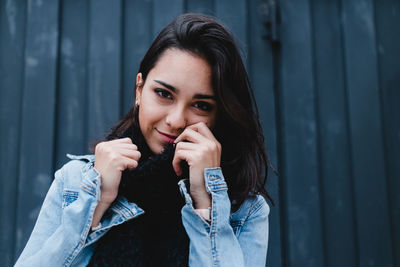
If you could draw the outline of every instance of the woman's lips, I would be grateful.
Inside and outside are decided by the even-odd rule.
[[[163,140],[169,143],[173,143],[177,137],[177,136],[172,135],[165,133],[162,132],[157,129],[156,130],[160,135]]]

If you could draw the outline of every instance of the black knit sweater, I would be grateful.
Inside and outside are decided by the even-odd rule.
[[[179,179],[172,168],[172,160],[174,153],[175,147],[171,144],[165,148],[163,154],[150,156],[143,154],[138,167],[132,171],[124,171],[119,190],[120,195],[135,203],[144,210],[144,214],[127,222],[112,228],[107,234],[100,239],[88,266],[188,266],[189,240],[182,223],[180,210],[184,204],[183,198],[180,194],[177,183]],[[141,149],[146,152],[146,147]]]

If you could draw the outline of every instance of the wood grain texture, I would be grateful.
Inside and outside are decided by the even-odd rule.
[[[284,199],[285,203],[281,203],[284,209],[286,229],[282,229],[285,233],[285,251],[284,265],[293,266],[324,266],[324,240],[322,227],[321,212],[323,204],[320,194],[318,147],[316,113],[316,97],[314,93],[314,76],[312,34],[310,15],[310,3],[306,1],[281,1],[282,19],[281,32],[282,46],[282,67],[281,71],[282,83],[281,103],[282,147],[283,160],[280,170],[282,176]]]
[[[62,1],[61,12],[61,29],[59,57],[59,69],[57,95],[57,116],[55,133],[56,145],[56,160],[55,169],[58,169],[67,162],[66,153],[75,154],[85,154],[89,153],[88,149],[87,130],[87,104],[88,100],[87,79],[88,40],[89,32],[88,25],[89,3],[85,1],[74,0],[72,1]]]
[[[19,149],[21,129],[21,103],[23,83],[25,31],[26,7],[25,1],[9,1],[0,1],[0,92],[0,180],[1,184],[0,189],[0,218],[7,218],[0,221],[0,227],[1,231],[0,240],[0,266],[10,266],[13,264],[14,256],[16,225],[16,213],[17,211],[16,200],[18,196],[18,171]]]
[[[212,0],[204,0],[200,1],[196,0],[186,0],[185,3],[185,12],[196,13],[200,13],[209,15],[213,15],[215,14],[215,10],[214,1]]]
[[[248,35],[246,47],[248,47],[248,70],[254,91],[258,107],[265,138],[266,150],[271,162],[276,169],[279,169],[278,158],[276,111],[277,107],[276,102],[275,90],[281,90],[273,87],[279,85],[273,80],[276,78],[273,74],[278,73],[278,69],[273,69],[279,67],[274,56],[270,41],[266,39],[267,31],[265,25],[266,21],[263,13],[265,9],[265,1],[261,0],[248,2],[247,11],[247,15],[248,25],[252,25],[247,32]],[[281,178],[276,176],[270,168],[266,187],[269,193],[275,202],[275,206],[270,205],[269,228],[270,226],[269,245],[267,260],[267,266],[282,266],[281,232],[280,207],[281,209],[279,181]]]
[[[123,109],[120,118],[127,112],[128,112],[134,103],[134,92],[136,81],[136,75],[138,71],[141,59],[143,58],[153,39],[152,29],[153,19],[152,15],[153,11],[152,1],[134,0],[136,1],[125,1],[124,4],[123,50],[122,60],[123,62],[123,86],[122,99]]]
[[[241,53],[245,66],[248,67],[247,57],[248,53],[247,47],[248,37],[247,31],[248,27],[247,20],[247,5],[245,0],[238,0],[234,1],[226,0],[215,0],[215,14],[222,23],[227,26],[228,29],[233,35],[237,45]]]
[[[121,37],[122,8],[120,0],[113,1],[101,0],[90,2],[89,21],[89,48],[88,71],[88,104],[87,123],[88,127],[87,132],[89,142],[97,140],[103,139],[105,134],[110,130],[111,126],[117,122],[120,116],[121,100]]]
[[[320,1],[314,0],[312,6],[314,56],[314,72],[317,103],[318,133],[319,144],[318,149],[318,157],[320,161],[320,167],[321,193],[323,201],[323,229],[325,237],[325,266],[355,266],[358,261],[356,244],[357,240],[353,201],[353,187],[351,177],[351,155],[349,146],[348,121],[348,114],[345,81],[342,40],[342,29],[337,21],[340,21],[340,6],[337,1],[327,0]]]
[[[374,20],[374,13],[372,1],[357,1],[342,1],[343,13],[344,43],[345,48],[348,103],[349,107],[349,125],[352,154],[352,173],[354,181],[354,192],[357,222],[357,230],[359,249],[359,266],[392,266],[392,250],[390,234],[389,211],[388,206],[385,163],[384,158],[381,113],[378,79],[378,73]]]
[[[153,38],[155,38],[163,28],[167,25],[175,18],[180,14],[184,13],[185,5],[184,0],[153,0]]]
[[[42,202],[52,180],[52,174],[54,155],[54,139],[55,117],[57,64],[59,8],[59,2],[50,0],[34,1],[28,3],[26,25],[26,40],[24,61],[23,89],[22,100],[20,145],[19,158],[18,191],[16,228],[16,240],[15,255],[19,255],[28,239],[40,209]]]
[[[379,90],[381,100],[385,153],[388,196],[391,219],[391,234],[393,250],[393,266],[400,266],[400,166],[399,162],[400,156],[400,92],[399,88],[400,84],[400,28],[394,25],[400,25],[400,1],[389,0],[383,3],[375,1],[375,18],[376,40],[376,47],[378,56]]]

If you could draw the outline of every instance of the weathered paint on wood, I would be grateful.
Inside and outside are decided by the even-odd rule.
[[[87,131],[89,140],[103,139],[105,132],[109,132],[110,127],[120,118],[121,92],[121,34],[122,0],[109,1],[103,0],[97,1],[90,1],[89,10],[89,40],[88,63],[88,94],[87,101],[88,105],[87,122],[88,127]]]
[[[57,115],[55,137],[57,150],[55,149],[56,156],[55,169],[59,169],[65,162],[65,158],[66,153],[77,154],[84,154],[88,153],[87,122],[87,103],[88,93],[85,89],[87,86],[87,80],[88,36],[89,32],[88,25],[89,2],[85,1],[73,0],[75,1],[62,1],[61,12],[61,30],[59,53],[57,103]]]
[[[342,1],[343,7],[343,25],[346,66],[346,81],[349,111],[349,124],[352,164],[352,171],[354,187],[354,198],[359,255],[359,266],[392,266],[393,253],[391,243],[386,178],[386,173],[384,159],[380,98],[378,88],[378,76],[376,48],[376,40],[374,24],[374,13],[372,1]]]
[[[153,35],[154,37],[158,35],[158,33],[178,15],[184,12],[185,5],[183,0],[153,0]]]
[[[212,16],[215,15],[214,1],[212,0],[205,0],[201,1],[195,0],[186,0],[185,3],[185,12],[198,13],[207,14]]]
[[[280,166],[280,170],[283,175],[283,194],[285,203],[284,208],[284,238],[286,254],[283,263],[291,266],[303,266],[318,267],[324,265],[324,239],[322,229],[321,212],[323,203],[321,203],[319,173],[319,161],[317,151],[318,142],[317,137],[316,106],[314,71],[312,56],[313,51],[310,6],[309,1],[282,1],[282,23],[281,27],[282,41],[282,76],[281,101],[280,105],[282,116],[282,135],[283,145],[282,149],[283,161]]]
[[[267,266],[400,266],[400,114],[400,51],[400,1],[286,0],[276,1],[280,6],[281,22],[279,34],[281,48],[263,37],[268,34],[264,24],[268,14],[268,0],[212,0],[198,1],[192,0],[70,1],[22,1],[2,0],[0,4],[0,190],[1,197],[0,216],[8,219],[0,221],[0,266],[11,266],[27,240],[55,170],[66,162],[65,153],[88,153],[89,143],[102,137],[132,106],[136,75],[140,61],[152,40],[166,23],[182,12],[201,12],[216,16],[232,30],[242,52],[254,89],[267,142],[266,146],[273,165],[278,167],[279,178],[271,173],[267,187],[276,202],[270,213],[270,239]]]
[[[123,64],[123,92],[121,101],[123,102],[123,109],[120,115],[121,117],[128,112],[135,102],[133,98],[136,81],[136,75],[138,71],[140,62],[150,45],[154,37],[152,31],[152,1],[134,0],[136,1],[124,1],[124,25],[123,32],[124,36],[123,41],[123,54],[122,58]]]
[[[246,0],[238,0],[234,1],[226,0],[215,0],[215,14],[228,28],[233,34],[236,42],[240,50],[245,65],[247,68],[247,49],[246,45],[248,40],[247,9]]]
[[[29,236],[41,206],[44,197],[52,181],[54,153],[54,140],[57,68],[59,5],[58,1],[28,2],[26,25],[26,33],[24,62],[25,66],[22,78],[24,83],[23,87],[20,135],[19,159],[18,183],[16,225],[16,255],[21,252]]]
[[[265,13],[265,0],[248,1],[247,14],[254,14],[248,17],[248,25],[252,25],[248,31],[247,56],[248,70],[256,98],[266,142],[266,148],[272,164],[275,168],[279,169],[278,162],[276,113],[275,112],[277,108],[275,94],[276,84],[274,80],[275,73],[274,68],[278,67],[275,62],[273,52],[270,41],[266,39],[267,33]],[[267,183],[267,189],[274,201],[275,206],[271,207],[269,225],[270,229],[268,255],[268,266],[282,266],[281,255],[281,232],[280,211],[281,205],[279,191],[279,179],[270,168]]]
[[[26,10],[27,6],[25,1],[0,1],[0,174],[0,219],[0,227],[1,231],[0,238],[0,265],[5,266],[12,266],[14,259],[15,237],[17,228],[16,225],[16,212],[17,214],[16,202],[18,195],[18,176],[21,116],[21,104],[23,83],[24,63],[25,26]]]
[[[51,176],[53,159],[53,142],[54,114],[56,86],[56,66],[58,26],[58,3],[34,3],[28,3],[25,54],[25,65],[23,78],[22,113],[20,133],[20,148],[17,205],[16,236],[16,252],[19,253],[27,240],[31,231],[31,227],[35,221],[45,194],[52,180]]]
[[[383,132],[386,166],[385,164],[387,183],[388,197],[391,219],[390,227],[394,259],[393,266],[400,266],[400,166],[399,162],[400,156],[400,88],[400,27],[394,25],[400,25],[400,2],[392,0],[381,4],[375,2],[375,17],[376,45],[379,74],[379,85],[378,89],[381,99],[380,103],[382,111],[381,116],[383,123]]]
[[[312,14],[314,51],[313,56],[317,106],[318,142],[319,173],[321,184],[321,199],[323,204],[322,213],[322,224],[325,241],[324,250],[325,257],[324,266],[356,266],[357,259],[356,240],[356,233],[353,202],[353,190],[351,178],[351,161],[349,144],[347,99],[346,94],[343,54],[343,48],[341,28],[339,23],[340,19],[340,3],[327,0],[322,1],[314,0],[312,6]]]

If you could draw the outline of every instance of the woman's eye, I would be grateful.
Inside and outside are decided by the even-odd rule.
[[[193,105],[196,109],[197,108],[203,111],[211,111],[212,109],[212,105],[210,103],[206,102],[197,102]]]
[[[172,99],[172,94],[166,90],[162,89],[155,89],[155,93],[159,96],[163,98]]]

